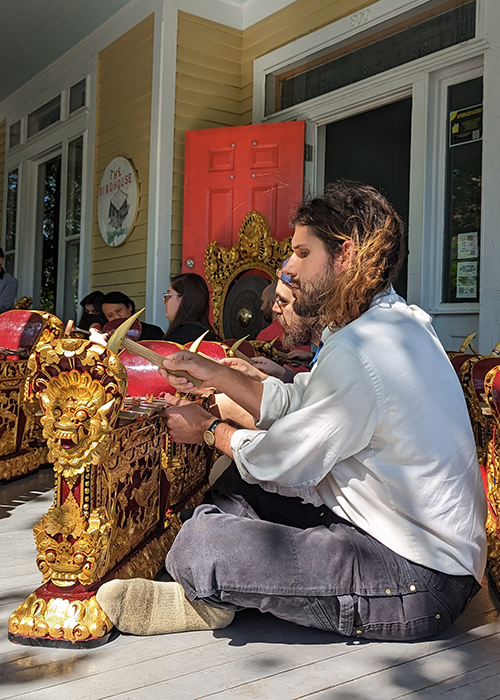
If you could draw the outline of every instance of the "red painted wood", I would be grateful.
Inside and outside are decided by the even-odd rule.
[[[204,276],[204,254],[206,246],[213,241],[230,248],[237,240],[238,231],[245,216],[252,210],[260,211],[269,222],[272,236],[280,240],[290,235],[289,220],[290,210],[303,195],[304,147],[305,121],[297,121],[192,131],[186,131],[183,234],[183,272],[193,271]],[[192,268],[185,266],[188,259],[195,261]]]
[[[29,310],[11,310],[0,314],[0,347],[12,349],[24,349],[31,351],[41,332],[43,327],[43,320],[41,315]]]
[[[127,395],[134,397],[144,397],[147,395],[152,395],[156,397],[163,393],[175,394],[176,390],[163,378],[159,375],[158,368],[147,360],[137,355],[132,354],[124,349],[119,356],[125,367],[128,375],[128,382]],[[180,345],[167,341],[140,341],[140,344],[166,357],[184,348]]]
[[[197,352],[210,358],[216,361],[218,361],[227,357],[226,346],[220,343],[213,341],[201,341],[199,346]],[[189,350],[195,341],[189,342],[184,346]]]

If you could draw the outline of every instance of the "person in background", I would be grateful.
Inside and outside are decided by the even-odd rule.
[[[84,309],[78,323],[78,328],[85,330],[89,330],[90,326],[97,323],[102,327],[106,324],[106,318],[102,312],[101,305],[105,296],[102,291],[97,290],[88,294],[80,302],[80,306]]]
[[[13,308],[16,300],[18,289],[18,280],[6,271],[3,266],[4,260],[4,252],[2,248],[0,248],[0,314]]]
[[[136,310],[134,301],[120,291],[113,291],[105,295],[102,301],[101,308],[107,322],[121,318],[126,319],[133,315]],[[163,330],[158,326],[141,321],[141,333],[140,340],[162,340],[164,334]]]
[[[273,307],[276,289],[276,282],[272,282],[263,289],[261,296],[261,305],[260,309],[266,323],[270,323],[276,319],[276,314],[273,310]]]
[[[296,367],[290,364],[280,365],[265,357],[258,357],[252,358],[252,364],[267,375],[274,376],[285,382],[292,382],[296,373],[303,371],[308,371],[308,365],[313,360],[314,354],[311,350],[311,343],[317,346],[321,339],[321,334],[325,325],[319,317],[300,317],[294,311],[293,306],[294,298],[292,292],[290,275],[284,274],[283,269],[289,260],[285,260],[276,285],[276,295],[274,301],[273,308],[276,318],[282,329],[281,343],[291,362],[295,361]]]
[[[276,312],[272,309],[275,302],[276,289],[277,283],[273,282],[263,289],[261,296],[261,301],[262,303],[260,309],[264,319],[268,325],[261,330],[257,336],[256,341],[271,341],[276,339],[281,342],[282,334],[282,327],[278,321]]]
[[[168,330],[163,340],[184,344],[197,339],[206,331],[208,332],[204,340],[217,340],[208,318],[209,310],[209,291],[205,280],[199,275],[195,273],[183,273],[172,278],[168,291],[164,294],[165,316],[170,322]]]

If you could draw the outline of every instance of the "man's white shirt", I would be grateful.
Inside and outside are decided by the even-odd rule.
[[[416,306],[409,306],[391,290],[376,297],[367,313],[334,333],[325,329],[319,360],[311,372],[298,374],[291,385],[272,378],[265,379],[258,431],[237,430],[230,440],[234,458],[242,477],[251,483],[270,482],[283,487],[315,488],[321,500],[339,516],[355,524],[395,552],[412,561],[451,575],[473,574],[480,582],[487,558],[485,529],[486,505],[471,426],[460,383],[432,327],[430,316]]]

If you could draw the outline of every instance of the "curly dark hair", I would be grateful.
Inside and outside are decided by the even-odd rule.
[[[343,243],[348,240],[355,243],[349,266],[324,294],[320,315],[331,328],[343,326],[357,318],[368,309],[375,295],[387,288],[396,278],[405,256],[404,225],[401,219],[387,199],[372,186],[351,182],[339,181],[327,186],[323,196],[304,201],[297,207],[291,222],[292,226],[299,225],[307,226],[323,243],[331,260],[339,255]]]

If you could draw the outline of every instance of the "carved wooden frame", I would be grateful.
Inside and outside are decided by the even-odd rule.
[[[262,270],[271,276],[272,281],[277,279],[277,270],[282,264],[284,259],[291,254],[291,237],[279,241],[271,237],[269,224],[263,215],[256,211],[250,211],[243,221],[238,233],[238,240],[232,248],[221,247],[216,240],[208,245],[205,252],[205,271],[206,277],[212,289],[213,323],[216,333],[224,339],[223,318],[224,303],[230,287],[234,280],[243,272],[254,269]]]

